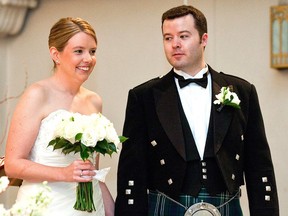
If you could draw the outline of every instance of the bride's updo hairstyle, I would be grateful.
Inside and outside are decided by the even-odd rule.
[[[50,31],[49,38],[48,42],[49,48],[54,47],[61,53],[64,49],[69,39],[73,37],[76,33],[83,32],[87,34],[92,36],[97,44],[97,39],[96,34],[94,30],[90,24],[86,21],[80,18],[76,18],[68,17],[66,18],[62,18],[57,22],[53,25]],[[56,65],[54,61],[54,69]]]

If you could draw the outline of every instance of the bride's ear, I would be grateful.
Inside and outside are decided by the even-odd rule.
[[[55,64],[60,64],[59,55],[59,51],[54,47],[50,47],[49,52],[50,50],[50,55]]]

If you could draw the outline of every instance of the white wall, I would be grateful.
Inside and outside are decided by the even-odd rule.
[[[8,88],[6,84],[6,55],[7,51],[6,50],[6,46],[4,42],[0,40],[0,57],[1,61],[0,66],[0,149],[1,155],[4,150],[5,145],[1,145],[5,140],[5,132],[6,124],[4,124],[8,121],[5,121],[6,111],[6,102],[5,98],[7,93],[5,90]]]
[[[128,0],[85,0],[81,1],[73,0],[41,0],[38,8],[31,12],[23,32],[17,36],[0,40],[0,102],[4,96],[3,92],[7,90],[10,96],[17,96],[25,87],[25,72],[28,73],[28,84],[51,75],[52,63],[49,57],[47,41],[50,28],[59,18],[68,16],[81,17],[89,21],[95,28],[98,37],[97,64],[91,77],[85,85],[89,88],[97,92],[104,98],[104,114],[113,121],[118,132],[122,132],[127,95],[129,89],[149,79],[167,72],[170,68],[163,53],[160,23],[162,13],[171,7],[182,4],[183,0],[140,0],[136,1]],[[287,135],[288,118],[287,113],[288,99],[287,94],[288,70],[278,71],[270,68],[269,64],[270,44],[270,6],[279,4],[277,0],[208,0],[204,1],[196,0],[188,0],[188,3],[193,5],[205,12],[208,22],[209,41],[206,51],[207,62],[215,69],[243,77],[256,85],[259,97],[275,167],[281,208],[281,213],[288,212],[288,207],[284,201],[288,199],[286,179],[288,172],[286,165],[288,161],[285,150]],[[107,179],[107,183],[114,196],[116,195],[116,173],[118,156],[114,155],[112,159],[103,158],[102,167],[112,166],[112,170]],[[5,129],[2,125],[7,115],[13,111],[17,98],[0,105],[0,122],[1,126],[0,137]],[[248,215],[246,195],[244,190],[243,201],[244,215]],[[0,150],[3,155],[5,141]]]

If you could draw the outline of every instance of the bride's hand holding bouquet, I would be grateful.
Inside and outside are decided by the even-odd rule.
[[[79,153],[83,161],[91,159],[94,154],[107,154],[111,156],[113,153],[118,151],[118,145],[126,140],[127,138],[123,136],[118,136],[112,123],[104,116],[100,113],[88,115],[84,115],[77,113],[70,113],[67,117],[62,119],[56,127],[53,139],[50,141],[48,146],[53,146],[53,150],[60,149],[65,155],[71,153]],[[75,209],[78,210],[90,212],[95,211],[95,207],[93,201],[93,188],[91,180],[90,182],[79,182],[77,187]],[[111,169],[107,168],[102,170],[95,170],[98,181],[104,181],[106,173]],[[85,174],[85,168],[79,172],[79,177],[88,178]]]

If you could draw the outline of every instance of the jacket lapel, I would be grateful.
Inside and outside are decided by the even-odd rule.
[[[172,70],[161,79],[158,86],[154,90],[154,94],[156,109],[157,114],[160,122],[168,137],[178,152],[184,160],[186,160],[185,145],[184,140],[180,118],[178,103],[178,94],[173,75],[173,71]]]
[[[229,128],[232,119],[233,113],[233,109],[227,109],[224,107],[220,112],[216,109],[220,106],[213,104],[213,103],[216,98],[215,96],[220,93],[221,88],[229,85],[225,80],[221,78],[221,76],[216,72],[212,70],[214,69],[209,68],[212,77],[212,106],[211,113],[213,116],[213,120],[214,130],[213,128],[214,134],[214,148],[215,154],[218,152],[221,147],[221,146]]]
[[[183,130],[181,124],[180,118],[180,114],[178,102],[178,94],[174,79],[173,73],[173,69],[159,81],[159,85],[156,86],[154,90],[154,94],[156,110],[160,122],[168,137],[178,152],[184,160],[186,160],[185,143],[183,135]],[[214,71],[210,66],[209,71],[212,77],[212,104],[211,115],[213,115],[213,123],[214,139],[214,148],[215,154],[219,151],[230,125],[233,115],[233,109],[225,109],[225,106],[221,111],[217,111],[218,106],[213,104],[214,100],[216,100],[216,95],[219,94],[221,87],[230,85],[220,76],[218,72]]]

